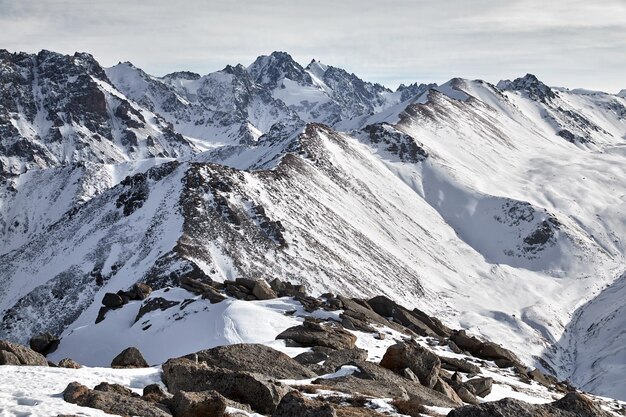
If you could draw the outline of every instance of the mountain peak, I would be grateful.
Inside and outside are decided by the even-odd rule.
[[[617,95],[617,96],[626,98],[626,89],[622,89]]]
[[[253,79],[259,83],[267,86],[270,88],[275,88],[280,80],[286,78],[301,83],[311,83],[310,77],[301,65],[294,60],[287,52],[275,51],[268,55],[259,56],[247,69]]]
[[[516,79],[512,81],[508,80],[503,80],[498,83],[497,87],[504,90],[525,92],[529,98],[544,102],[548,99],[556,97],[554,91],[549,87],[538,79],[535,75],[529,73],[524,76]]]

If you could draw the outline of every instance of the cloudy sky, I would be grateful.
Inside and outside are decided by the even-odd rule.
[[[76,51],[90,51],[105,67],[127,60],[155,75],[186,69],[205,74],[239,62],[247,66],[256,56],[284,49],[305,66],[313,57],[329,64],[342,67],[366,79],[394,87],[400,83],[442,81],[456,76],[484,79],[491,82],[533,73],[550,85],[591,88],[614,92],[626,87],[626,0],[317,0],[311,1],[289,0],[186,0],[0,0],[0,49],[31,52],[46,49],[69,53]]]

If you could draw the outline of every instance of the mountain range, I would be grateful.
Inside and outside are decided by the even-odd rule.
[[[626,95],[548,86],[531,74],[497,83],[455,78],[443,84],[404,84],[394,91],[313,59],[305,68],[282,51],[259,57],[248,67],[237,65],[203,76],[185,70],[157,78],[127,62],[105,69],[90,54],[12,53],[0,52],[0,209],[0,338],[21,342],[46,331],[61,336],[61,355],[65,339],[81,342],[86,352],[104,342],[90,334],[111,331],[105,321],[97,323],[102,295],[143,282],[158,290],[177,286],[187,278],[216,283],[237,278],[280,279],[303,284],[313,294],[332,292],[362,297],[381,294],[439,317],[451,326],[499,341],[525,361],[593,393],[626,400],[622,369],[626,359],[626,322],[622,313],[626,287]],[[130,323],[122,324],[129,334],[144,335]],[[186,338],[203,337],[187,330]]]

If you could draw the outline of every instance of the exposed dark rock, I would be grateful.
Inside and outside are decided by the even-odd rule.
[[[60,343],[60,339],[48,332],[33,337],[29,340],[29,344],[30,348],[36,352],[40,353],[44,356],[55,351]]]
[[[460,359],[440,356],[441,363],[441,367],[444,369],[455,372],[458,371],[470,374],[477,374],[481,373],[480,367],[472,363],[465,359]]]
[[[175,417],[219,417],[224,416],[227,405],[227,399],[215,391],[190,392],[178,391],[174,396],[170,402],[170,407]]]
[[[77,405],[101,410],[109,414],[124,416],[161,417],[171,417],[172,414],[164,408],[131,395],[127,395],[124,391],[109,385],[100,385],[101,390],[91,390],[84,386],[76,382],[71,382],[63,393],[63,397],[66,402],[72,403]]]
[[[473,336],[468,336],[464,330],[458,330],[452,334],[451,339],[460,349],[468,352],[474,356],[483,359],[495,361],[496,365],[502,368],[510,367],[521,366],[521,362],[514,353],[493,342],[484,342]]]
[[[556,383],[557,381],[552,378],[551,377],[544,374],[538,369],[534,369],[533,371],[529,372],[528,371],[528,376],[532,379],[536,381],[540,384],[547,387],[550,387]]]
[[[135,323],[139,321],[144,315],[150,312],[158,310],[164,311],[170,308],[180,304],[178,301],[173,301],[165,299],[161,297],[156,297],[150,299],[142,304],[139,310],[135,319]]]
[[[457,404],[461,404],[463,400],[459,396],[453,388],[445,381],[442,378],[438,377],[435,385],[433,388],[434,390],[443,394]]]
[[[364,361],[352,362],[348,364],[356,367],[360,370],[351,375],[337,378],[327,379],[319,379],[312,382],[315,384],[320,384],[340,391],[349,393],[353,395],[357,394],[368,395],[380,398],[396,398],[413,399],[418,401],[422,404],[450,408],[460,405],[441,393],[405,378],[387,369],[373,363]]]
[[[303,365],[313,365],[323,361],[327,360],[329,354],[319,351],[311,351],[307,352],[303,352],[292,359],[296,360],[299,363]]]
[[[316,374],[285,354],[265,345],[257,344],[235,344],[222,346],[197,352],[197,357],[199,362],[203,362],[210,366],[218,367],[237,371],[242,370],[263,375],[269,378],[284,379],[304,379],[316,376]]]
[[[272,417],[336,417],[337,415],[332,405],[326,402],[307,399],[298,391],[291,391],[283,397]]]
[[[43,355],[21,345],[9,342],[4,340],[0,340],[0,365],[15,365],[38,366],[48,366],[48,363],[46,359]]]
[[[451,411],[447,417],[609,417],[611,414],[603,410],[588,398],[581,394],[573,392],[567,394],[560,400],[547,404],[538,405],[526,403],[522,401],[510,398],[506,398],[495,402],[489,402],[478,405],[465,406]]]
[[[493,379],[489,377],[485,378],[476,378],[465,381],[464,384],[471,392],[477,396],[484,398],[491,393],[493,383]]]
[[[273,412],[287,390],[284,386],[266,379],[261,375],[245,372],[212,367],[204,363],[196,363],[186,359],[172,359],[163,364],[163,379],[170,392],[174,393],[181,391],[194,392],[215,390],[225,397],[243,404],[248,404],[257,412],[268,414]]]
[[[115,308],[120,307],[124,304],[124,300],[122,298],[119,294],[111,293],[106,293],[103,298],[102,300],[102,304],[106,307],[111,308]]]
[[[141,353],[137,348],[133,347],[129,347],[116,356],[112,361],[111,366],[113,368],[144,368],[149,366]]]
[[[421,383],[426,387],[433,388],[437,381],[441,364],[439,357],[427,349],[413,342],[400,342],[388,348],[379,365],[400,374],[406,368],[411,369],[418,377]]]
[[[303,325],[295,326],[288,329],[279,334],[275,339],[287,339],[292,340],[301,345],[310,347],[315,346],[322,346],[337,349],[350,349],[354,348],[356,340],[356,336],[346,331],[337,324],[330,324],[324,325],[305,318]]]
[[[424,313],[416,314],[401,306],[384,296],[378,296],[366,301],[376,313],[386,318],[391,318],[421,336],[437,336],[437,333],[416,316],[423,314]]]

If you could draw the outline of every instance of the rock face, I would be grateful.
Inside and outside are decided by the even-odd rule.
[[[171,413],[163,408],[151,403],[130,395],[122,389],[116,388],[108,384],[102,384],[95,388],[101,388],[92,390],[76,382],[69,384],[62,394],[65,401],[85,407],[98,409],[110,414],[125,416],[160,417],[172,417]]]
[[[319,401],[306,399],[302,394],[296,391],[292,391],[283,397],[272,417],[335,417],[338,415],[330,404]]]
[[[39,366],[48,366],[48,363],[46,359],[43,355],[21,345],[2,340],[0,340],[0,365],[16,365]]]
[[[170,392],[175,393],[179,391],[196,392],[213,390],[230,399],[241,403],[250,405],[254,411],[268,414],[273,412],[280,401],[287,391],[285,387],[269,380],[260,375],[241,371],[235,371],[209,366],[203,363],[196,363],[187,359],[173,359],[166,362],[163,366],[163,379]]]
[[[356,336],[346,331],[337,325],[323,325],[310,320],[305,320],[303,325],[292,327],[279,334],[275,339],[285,339],[290,340],[301,346],[311,347],[318,346],[328,347],[334,349],[350,349],[354,348],[356,340]]]
[[[282,379],[303,379],[315,377],[316,374],[285,354],[267,346],[259,344],[235,344],[233,345],[220,346],[210,349],[197,352],[198,361],[214,367],[218,367],[233,370],[244,370],[248,372],[257,373],[271,378]]]
[[[552,403],[539,405],[530,404],[514,399],[506,398],[496,402],[484,403],[480,405],[465,406],[451,411],[447,417],[609,417],[611,414],[602,410],[585,396],[575,392],[566,395],[561,399]]]
[[[381,360],[380,365],[397,373],[401,374],[404,369],[409,368],[419,379],[420,383],[429,388],[433,388],[437,382],[441,365],[439,357],[425,348],[414,343],[398,343],[389,347]]]
[[[141,353],[137,348],[133,347],[129,347],[116,356],[112,361],[111,366],[113,368],[144,368],[149,366]]]

